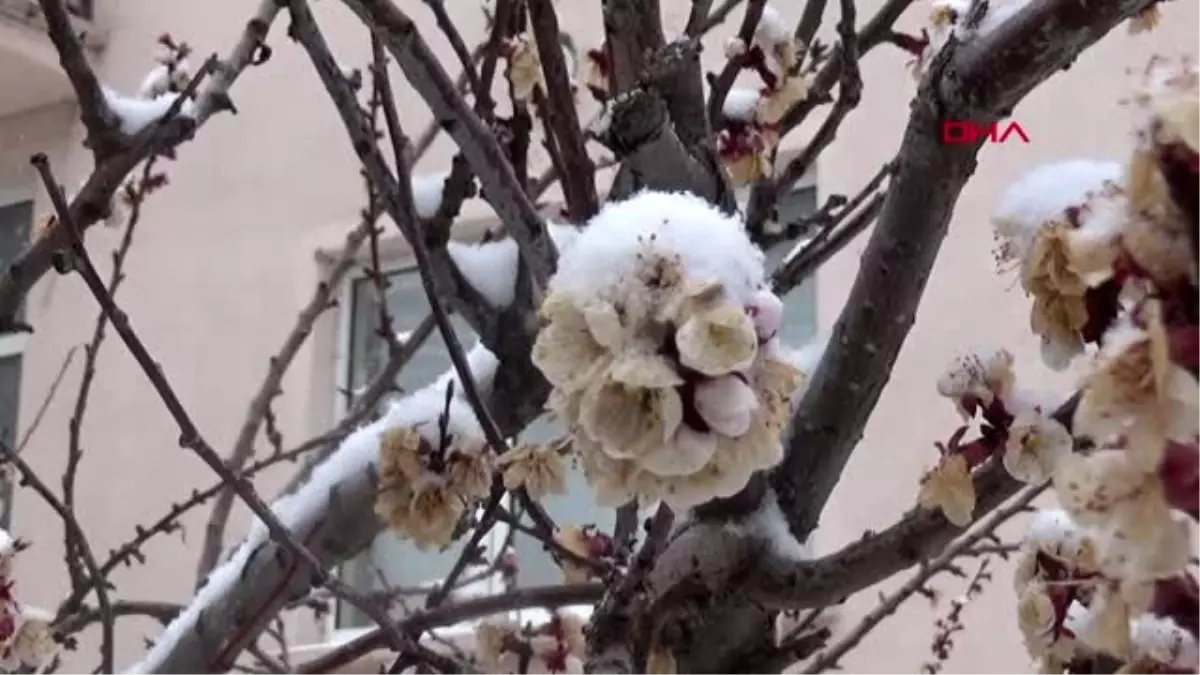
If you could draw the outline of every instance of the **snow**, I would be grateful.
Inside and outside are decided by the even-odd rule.
[[[186,73],[191,72],[186,60],[172,66],[160,64],[151,69],[142,82],[138,89],[138,98],[145,100],[151,100],[170,93],[173,80],[177,81],[186,78]]]
[[[1011,240],[1015,248],[1014,253],[1022,259],[1039,230],[1047,223],[1063,216],[1068,208],[1081,206],[1088,201],[1090,195],[1102,189],[1106,182],[1121,181],[1123,169],[1120,163],[1111,160],[1089,159],[1074,159],[1042,165],[1025,173],[1006,190],[992,219],[998,236]]]
[[[734,36],[729,38],[723,45],[723,52],[727,59],[733,59],[745,55],[748,48],[745,42],[738,37]]]
[[[768,552],[775,556],[789,562],[801,562],[813,559],[813,550],[811,539],[801,543],[792,535],[786,519],[779,506],[776,494],[773,488],[768,488],[758,509],[745,519],[725,526],[728,530],[742,536],[764,541],[768,544]]]
[[[135,135],[163,117],[181,94],[171,93],[161,95],[149,100],[128,97],[104,86],[103,93],[106,103],[119,119],[121,132],[127,135]],[[195,103],[190,99],[184,101],[179,110],[179,116],[194,117]]]
[[[749,123],[753,121],[761,97],[760,92],[756,89],[741,87],[735,87],[730,89],[723,104],[722,113],[724,117]]]
[[[731,300],[743,305],[752,301],[755,293],[764,285],[763,254],[747,237],[740,217],[723,213],[698,196],[683,193],[643,191],[624,201],[606,204],[561,256],[556,274],[550,283],[551,289],[591,297],[633,276],[638,268],[640,256],[648,247],[663,255],[677,255],[687,277],[720,281]]]
[[[430,219],[436,215],[442,203],[444,184],[449,175],[448,171],[411,177],[412,191],[415,209],[418,216],[422,219]]]
[[[780,14],[769,2],[763,7],[761,16],[753,37],[754,43],[765,51],[769,53],[779,44],[788,44],[792,39],[792,33]]]
[[[445,395],[448,373],[431,385],[393,403],[383,417],[351,433],[331,456],[315,469],[310,480],[296,491],[277,500],[271,505],[271,511],[289,531],[301,535],[327,511],[331,497],[339,487],[364,476],[377,464],[381,433],[390,428],[415,426],[424,437],[437,441],[439,432],[438,418],[447,410]],[[205,583],[185,609],[166,627],[144,659],[130,668],[133,673],[155,672],[182,637],[196,631],[200,615],[217,603],[238,584],[252,555],[270,537],[266,525],[257,517],[253,522],[244,541],[223,564],[213,570]],[[477,437],[481,435],[479,422],[457,389],[448,409],[448,429],[450,433]],[[495,369],[495,358],[485,349],[478,347],[472,350],[471,366],[480,366],[481,371],[474,373],[478,380],[490,382]]]
[[[447,247],[448,253],[472,288],[481,294],[493,307],[504,308],[511,304],[515,297],[519,252],[517,245],[511,237],[478,245],[451,241]],[[569,225],[549,224],[548,231],[560,254],[570,247],[578,236],[579,228]]]
[[[1135,654],[1150,658],[1175,668],[1190,672],[1195,669],[1200,661],[1200,651],[1195,637],[1175,623],[1172,619],[1145,614],[1131,622],[1132,638]]]
[[[485,390],[490,388],[500,361],[482,343],[478,343],[466,353],[469,369],[478,387]],[[461,393],[461,383],[456,370],[452,367],[436,381],[432,388],[444,393],[446,387],[450,382],[454,383],[455,393]]]

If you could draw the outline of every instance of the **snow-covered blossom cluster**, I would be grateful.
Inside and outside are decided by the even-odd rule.
[[[762,253],[747,239],[740,220],[720,212],[700,198],[680,193],[643,192],[623,202],[608,205],[594,218],[562,256],[541,309],[542,326],[533,351],[533,361],[553,386],[549,408],[570,426],[574,448],[601,505],[616,505],[635,497],[647,504],[662,499],[678,509],[739,491],[754,471],[774,465],[782,456],[780,433],[789,415],[789,401],[804,379],[777,342],[783,304],[765,285]]]
[[[739,66],[756,71],[764,85],[759,89],[735,87],[728,92],[722,107],[723,125],[718,134],[718,151],[736,186],[771,175],[774,150],[780,139],[780,122],[789,109],[808,96],[816,60],[810,60],[805,68],[801,62],[808,46],[798,44],[777,10],[769,4],[764,6],[750,46],[736,37],[727,42],[725,56]]]
[[[1039,512],[1027,536],[1016,579],[1019,625],[1030,653],[1047,672],[1070,672],[1072,661],[1101,654],[1125,663],[1121,672],[1196,672],[1200,665],[1197,637],[1200,594],[1188,561],[1196,549],[1193,534],[1200,511],[1200,341],[1196,251],[1200,118],[1200,88],[1194,64],[1154,59],[1147,70],[1146,87],[1134,100],[1141,118],[1137,147],[1129,164],[1087,161],[1063,162],[1031,171],[1006,194],[995,222],[1003,265],[1019,267],[1022,286],[1033,300],[1031,327],[1043,342],[1043,362],[1062,370],[1095,345],[1076,400],[1056,411],[1016,388],[1012,356],[1004,350],[978,351],[956,361],[938,383],[939,392],[955,401],[965,417],[981,416],[983,433],[977,441],[960,444],[965,426],[943,448],[943,461],[924,478],[920,500],[962,526],[971,521],[975,498],[970,469],[995,456],[1016,479],[1035,484],[1050,480],[1062,509]]]
[[[549,620],[538,626],[528,625],[522,626],[511,620],[487,620],[480,623],[475,630],[476,655],[485,672],[545,674],[582,673],[586,646],[583,620],[570,612],[560,611],[552,614]]]
[[[15,596],[14,563],[15,557],[26,545],[19,540],[13,539],[9,533],[0,528],[0,672],[40,672],[52,662],[59,649],[51,624],[53,616],[41,610],[19,603]]]
[[[158,41],[160,51],[155,57],[156,64],[145,77],[135,96],[126,96],[107,86],[102,89],[106,104],[118,118],[121,132],[127,135],[135,135],[159,120],[170,110],[193,76],[188,59],[192,49],[185,43],[177,43],[168,35],[163,34]],[[178,114],[182,116],[194,116],[194,101],[189,99],[182,102]]]
[[[923,31],[923,38],[916,42],[914,52],[917,58],[911,63],[913,73],[917,80],[921,78],[936,55],[953,39],[960,43],[988,34],[1006,22],[1031,3],[1029,0],[992,0],[983,3],[977,0],[933,0],[927,26]],[[1157,26],[1162,15],[1156,3],[1146,8],[1130,19],[1129,28],[1132,34],[1151,30]],[[978,16],[971,17],[973,11],[979,11]]]
[[[486,443],[476,417],[465,402],[431,388],[417,393],[407,403],[407,408],[425,412],[414,417],[415,424],[391,426],[380,432],[379,468],[380,478],[375,512],[395,531],[412,539],[419,548],[441,547],[449,542],[461,517],[473,504],[489,495],[495,456]],[[428,415],[440,405],[445,408],[439,414]]]

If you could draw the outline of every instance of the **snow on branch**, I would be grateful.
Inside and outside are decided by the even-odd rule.
[[[505,239],[477,244],[470,244],[452,241],[447,244],[447,251],[459,270],[473,289],[479,293],[495,308],[502,309],[512,304],[516,293],[519,251],[516,241],[509,236]],[[571,225],[549,224],[548,231],[560,254],[565,253],[578,235],[580,229]]]
[[[451,372],[435,383],[393,403],[380,419],[353,432],[298,490],[275,501],[270,510],[288,530],[307,543],[314,554],[330,565],[350,556],[369,543],[383,525],[372,516],[370,523],[342,522],[349,518],[360,522],[375,506],[382,439],[390,430],[414,428],[428,441],[440,435],[439,419],[449,408],[449,425],[464,434],[478,433],[478,424],[468,406],[458,400],[447,401],[447,394],[462,390],[449,385]],[[307,592],[308,581],[292,567],[281,565],[262,548],[271,543],[265,523],[255,518],[244,541],[221,566],[216,567],[183,612],[167,626],[145,658],[131,668],[131,672],[184,672],[206,667],[233,633],[254,633],[259,628],[243,623],[247,616],[272,616],[288,598]],[[485,388],[492,380],[497,362],[482,346],[476,346],[471,361],[476,381]],[[342,526],[351,529],[351,534],[342,533]],[[290,592],[278,593],[280,585]]]

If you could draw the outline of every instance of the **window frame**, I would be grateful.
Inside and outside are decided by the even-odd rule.
[[[18,330],[6,333],[0,333],[0,359],[17,357],[19,371],[16,384],[16,405],[13,414],[12,443],[16,444],[20,442],[21,434],[21,411],[22,391],[26,375],[26,355],[29,345],[30,333]],[[29,204],[29,221],[25,223],[24,242],[26,247],[32,239],[36,208],[36,203],[33,198],[19,192],[15,193],[0,191],[0,209],[25,204]],[[15,503],[15,484],[10,480],[8,485],[0,486],[0,508],[4,508],[0,515],[0,527],[10,530],[12,523],[12,510]],[[0,260],[0,267],[5,267],[12,262]]]
[[[350,390],[352,379],[353,324],[355,311],[355,290],[358,284],[370,279],[370,272],[360,263],[343,280],[338,294],[339,298],[334,360],[333,419],[342,419],[347,411],[347,397],[342,393]],[[381,247],[381,272],[388,277],[399,274],[420,274],[412,251],[402,241],[398,250],[387,251],[390,247]],[[336,647],[369,632],[371,627],[340,627],[338,622],[340,607],[335,607],[325,620],[325,646]],[[472,619],[429,631],[444,639],[459,640],[472,637],[474,629],[481,619]],[[499,522],[482,542],[489,557],[500,554],[499,548],[507,538],[512,527]],[[520,623],[549,620],[550,612],[541,608],[527,608],[506,613],[509,618]],[[814,171],[810,170],[799,179],[790,191],[813,190],[814,198],[819,197]],[[498,572],[484,582],[487,594],[503,592],[501,577]],[[594,609],[590,605],[572,605],[562,607],[577,614],[586,621]],[[795,152],[780,152],[780,161],[788,161]],[[456,241],[467,243],[475,241],[475,237],[455,237]],[[818,322],[815,294],[813,300],[813,323]],[[440,332],[435,331],[427,340],[441,340]],[[511,508],[510,497],[506,495],[504,505]],[[743,202],[743,191],[738,191],[739,205]],[[341,578],[342,565],[334,571]],[[441,579],[433,579],[426,583],[433,583]],[[515,536],[525,536],[518,532]]]

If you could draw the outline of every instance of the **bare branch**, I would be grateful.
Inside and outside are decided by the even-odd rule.
[[[67,353],[47,392],[33,418],[18,442],[15,450],[19,455],[31,440],[34,434],[40,426],[51,403],[55,397],[69,367],[73,361],[77,348],[73,346]]]
[[[99,163],[117,151],[121,143],[117,117],[107,104],[99,82],[87,59],[83,46],[72,25],[64,0],[39,0],[49,36],[59,54],[60,63],[70,82],[79,103],[81,120],[86,130],[85,146],[92,148]]]
[[[91,339],[85,347],[85,358],[83,371],[71,418],[68,423],[68,452],[67,463],[61,480],[64,506],[74,514],[76,509],[75,496],[76,477],[83,454],[82,439],[82,427],[90,394],[96,371],[96,363],[106,334],[107,318],[102,310],[97,317]],[[125,187],[125,195],[131,199],[131,208],[120,243],[113,255],[113,266],[107,286],[109,295],[114,295],[125,277],[123,270],[125,261],[132,244],[134,231],[140,219],[142,206],[148,187],[155,159],[146,162],[137,186]],[[73,538],[69,532],[64,532],[67,567],[73,582],[75,596],[83,597],[80,593],[83,572],[72,542]]]
[[[462,68],[462,76],[466,78],[474,97],[477,102],[481,100],[487,95],[478,75],[475,70],[475,59],[468,51],[466,45],[459,30],[447,13],[444,0],[424,0],[425,4],[431,9],[439,28],[446,37],[459,61]]]
[[[548,110],[549,124],[548,135],[553,135],[561,160],[563,176],[562,186],[571,222],[583,223],[598,211],[598,199],[594,179],[595,169],[586,149],[567,70],[560,45],[560,31],[555,9],[551,0],[527,0],[531,27],[537,41],[547,87],[545,95]]]
[[[932,577],[944,571],[961,555],[986,537],[991,536],[998,527],[1019,513],[1048,487],[1049,483],[1027,486],[1004,506],[993,511],[974,525],[972,529],[947,547],[941,554],[923,566],[920,571],[898,589],[884,597],[878,606],[870,612],[846,635],[828,649],[818,654],[803,672],[808,673],[822,673],[836,667],[838,660],[852,649],[872,630],[886,618],[895,612],[902,603],[924,588]]]

